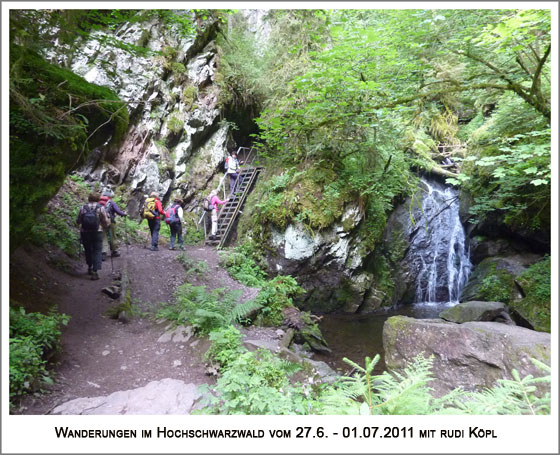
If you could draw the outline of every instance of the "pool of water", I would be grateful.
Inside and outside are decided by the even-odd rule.
[[[332,352],[328,354],[315,354],[314,359],[323,361],[342,373],[349,372],[351,367],[342,360],[345,357],[363,366],[365,357],[368,356],[373,358],[376,354],[380,354],[381,358],[375,369],[376,374],[380,373],[385,370],[382,336],[383,324],[390,317],[396,315],[403,315],[419,319],[435,319],[445,309],[456,304],[449,302],[437,303],[419,303],[400,307],[377,313],[365,315],[347,314],[325,314],[319,324],[320,329]]]

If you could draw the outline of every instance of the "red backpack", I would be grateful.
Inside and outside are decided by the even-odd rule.
[[[171,224],[180,221],[177,216],[177,208],[181,205],[177,204],[169,208],[164,212],[165,216],[165,220],[167,224]]]

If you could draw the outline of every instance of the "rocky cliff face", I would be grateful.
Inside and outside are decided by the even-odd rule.
[[[364,253],[361,247],[361,239],[357,229],[364,216],[357,205],[349,204],[340,220],[329,229],[316,232],[312,232],[299,223],[290,224],[282,231],[271,229],[271,247],[276,253],[268,257],[269,268],[275,273],[295,275],[303,287],[308,291],[301,305],[307,310],[322,312],[341,310],[356,313],[372,283],[373,275],[364,268]]]
[[[127,105],[130,113],[130,126],[124,138],[117,144],[105,144],[95,149],[80,172],[88,181],[100,181],[103,185],[116,186],[125,184],[130,191],[129,213],[136,213],[144,194],[157,190],[164,201],[172,195],[182,196],[188,204],[187,209],[196,207],[201,196],[217,183],[217,171],[226,154],[229,126],[220,124],[219,91],[215,83],[217,52],[214,40],[219,26],[215,23],[208,23],[192,37],[181,37],[173,27],[165,26],[155,18],[148,21],[123,25],[111,35],[106,32],[96,32],[86,41],[77,46],[71,56],[62,49],[54,50],[52,56],[92,83],[112,88]]]

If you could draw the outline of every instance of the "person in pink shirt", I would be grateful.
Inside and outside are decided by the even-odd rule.
[[[213,190],[210,194],[210,203],[212,207],[211,218],[212,225],[211,228],[211,234],[209,237],[210,240],[215,240],[217,231],[218,223],[218,205],[222,205],[228,202],[229,198],[224,201],[220,200],[217,195],[217,190]]]

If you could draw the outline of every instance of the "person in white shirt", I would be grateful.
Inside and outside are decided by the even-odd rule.
[[[240,163],[237,157],[236,153],[232,153],[228,159],[227,166],[227,173],[229,177],[230,181],[230,198],[233,197],[236,189],[238,180],[240,173]]]

